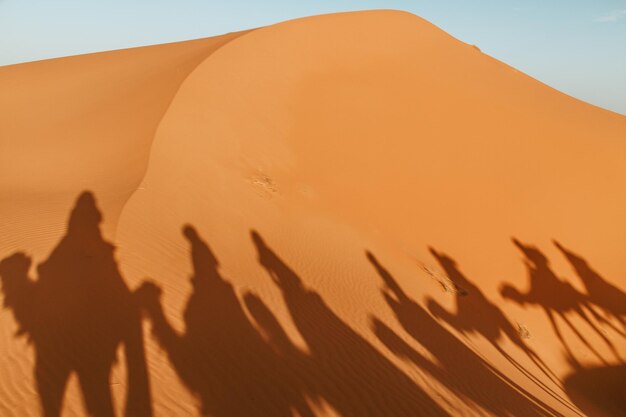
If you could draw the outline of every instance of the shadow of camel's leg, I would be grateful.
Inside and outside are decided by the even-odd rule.
[[[86,407],[92,417],[114,417],[114,413],[112,401],[112,395],[109,381],[110,367],[102,364],[96,365],[77,370],[79,382],[83,393]]]
[[[510,331],[514,328],[510,327],[510,330],[504,330],[505,333],[513,343],[521,349],[533,363],[551,382],[557,386],[560,386],[560,381],[557,375],[553,373],[551,369],[545,363],[534,350],[526,345],[516,332],[510,335]],[[568,401],[562,398],[561,395],[526,369],[507,353],[499,346],[495,344],[493,345],[521,372],[528,378],[543,389],[550,396],[571,410],[575,411],[572,404]]]
[[[592,305],[586,304],[587,309],[591,314],[598,322],[603,323],[622,336],[626,337],[626,332],[620,329],[612,323],[607,318],[602,316],[596,311]],[[620,318],[616,316],[617,320],[621,322]]]
[[[126,355],[127,385],[125,413],[124,415],[130,417],[152,417],[152,405],[144,342],[142,329],[140,319],[139,311],[133,311],[128,320],[125,330],[124,346]]]
[[[558,385],[558,378],[533,349],[526,345],[518,332],[508,320],[504,316],[501,320],[501,328],[506,337],[520,349],[525,353],[528,358],[532,361],[539,370],[554,383]]]
[[[40,399],[43,417],[60,417],[63,399],[70,373],[69,366],[62,361],[55,361],[53,354],[38,351],[36,355],[35,370],[35,377],[37,389]]]
[[[608,363],[596,349],[589,343],[564,314],[561,314],[561,316],[565,322],[576,335],[583,344],[600,360],[605,364],[608,365]],[[595,329],[595,327],[590,322],[589,324]],[[589,322],[587,317],[585,321]]]
[[[526,348],[525,353],[531,360],[542,372],[545,375],[554,383],[558,385],[559,381],[558,377],[553,372],[547,365],[539,356],[535,351],[527,347]]]
[[[558,378],[533,349],[524,344],[522,340],[518,338],[510,340],[519,348],[520,348],[539,370],[552,382],[557,385],[559,385],[559,380]],[[513,364],[525,373],[525,374],[532,375],[520,365],[518,366],[517,361]],[[533,376],[532,378],[542,385],[545,385]]]
[[[614,345],[602,331],[602,330],[597,327],[589,318],[589,317],[585,312],[582,307],[577,307],[576,311],[583,319],[605,342],[615,357],[619,360],[622,360]]]
[[[578,362],[572,352],[569,346],[566,342],[556,322],[554,315],[551,310],[544,308],[544,310],[548,316],[548,317],[555,332],[566,352],[569,358],[574,364],[578,365]]]

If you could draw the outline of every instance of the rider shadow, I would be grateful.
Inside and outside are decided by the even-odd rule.
[[[199,401],[201,414],[219,417],[252,416],[292,416],[296,411],[300,417],[313,417],[302,381],[292,374],[281,357],[266,341],[249,320],[232,284],[220,274],[218,259],[193,227],[187,225],[182,232],[191,245],[191,258],[194,272],[191,278],[193,290],[189,298],[183,315],[185,326],[184,333],[178,332],[170,323],[164,312],[159,298],[162,290],[151,282],[143,283],[138,292],[143,307],[152,323],[152,333],[164,350],[182,382]],[[274,341],[280,340],[281,353],[292,352],[294,348],[287,346],[290,342],[275,319],[256,296],[247,293],[245,300],[253,309],[253,316],[258,320]]]
[[[497,306],[487,299],[479,287],[469,280],[460,270],[455,260],[445,254],[429,248],[431,253],[438,262],[448,277],[457,287],[462,288],[463,292],[457,291],[455,299],[456,303],[456,312],[452,314],[430,298],[427,302],[427,308],[433,316],[446,322],[464,335],[471,334],[478,334],[484,337],[502,355],[519,370],[547,390],[551,390],[538,380],[520,364],[504,350],[500,347],[500,343],[505,336],[525,353],[538,369],[554,382],[556,377],[538,355],[528,346],[524,342],[520,334]]]
[[[451,391],[478,409],[483,409],[495,415],[522,415],[529,416],[560,415],[557,411],[539,400],[509,378],[490,365],[440,324],[419,304],[408,296],[387,269],[383,267],[372,253],[367,252],[367,258],[383,280],[385,286],[382,292],[385,299],[405,332],[430,353],[436,360],[431,361],[408,344],[388,326],[375,319],[373,323],[373,330],[382,342],[395,354],[414,364],[444,385]]]
[[[561,251],[571,265],[578,276],[581,280],[587,292],[587,298],[590,303],[598,307],[613,317],[621,323],[623,330],[620,330],[613,326],[611,326],[615,331],[626,337],[624,330],[626,330],[626,293],[603,278],[599,273],[595,271],[583,257],[566,248],[558,242],[554,241],[555,246]]]
[[[127,371],[125,416],[148,416],[152,414],[148,378],[142,334],[140,313],[135,304],[134,298],[119,272],[114,255],[114,246],[103,239],[100,229],[102,217],[91,192],[84,192],[79,197],[70,215],[66,234],[45,261],[37,266],[38,280],[31,280],[28,273],[32,260],[23,253],[16,253],[0,262],[0,270],[5,298],[5,308],[11,309],[19,328],[16,336],[26,336],[35,349],[35,381],[44,417],[58,417],[61,413],[64,394],[71,374],[76,373],[81,388],[87,415],[98,417],[111,417],[115,415],[111,390],[110,378],[118,347],[124,345]]]
[[[609,347],[616,358],[620,358],[613,344],[604,333],[590,318],[587,313],[588,311],[596,320],[611,325],[608,321],[599,315],[593,308],[587,296],[581,293],[570,284],[558,278],[551,268],[547,257],[535,247],[523,244],[513,237],[513,242],[525,256],[525,263],[528,270],[530,285],[529,291],[522,293],[516,288],[509,285],[503,285],[501,289],[502,296],[521,305],[536,305],[542,308],[549,319],[553,329],[566,351],[568,359],[571,363],[580,366],[571,349],[565,339],[555,318],[560,317],[581,342],[603,363],[608,364],[606,360],[582,334],[568,316],[569,313],[575,313],[577,317],[583,320]]]
[[[300,278],[266,243],[257,232],[253,231],[252,238],[257,250],[259,262],[267,271],[273,281],[280,289],[294,324],[307,345],[309,365],[306,374],[307,384],[342,417],[406,416],[431,415],[445,416],[450,415],[428,396],[418,385],[399,369],[364,338],[338,317],[316,291],[305,286]]]

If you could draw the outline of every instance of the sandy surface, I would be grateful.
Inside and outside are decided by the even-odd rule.
[[[0,312],[0,416],[332,416],[591,415],[626,415],[626,256],[626,118],[569,97],[484,54],[416,16],[391,10],[312,17],[214,38],[0,67],[0,267],[3,308]]]

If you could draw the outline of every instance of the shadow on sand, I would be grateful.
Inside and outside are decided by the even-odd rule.
[[[193,290],[184,312],[185,330],[181,335],[168,323],[159,300],[160,290],[154,284],[144,283],[138,292],[153,325],[153,333],[169,357],[181,380],[200,401],[202,414],[218,417],[245,416],[314,416],[311,406],[323,401],[343,417],[438,415],[449,415],[413,382],[364,339],[334,314],[317,293],[304,287],[300,279],[265,243],[258,233],[253,232],[252,237],[258,251],[259,261],[282,292],[290,313],[309,350],[306,354],[293,344],[275,316],[259,297],[252,293],[245,293],[243,300],[255,323],[249,321],[231,283],[219,273],[219,263],[207,244],[190,225],[182,230],[190,244],[194,273],[192,278]]]
[[[405,332],[409,335],[437,360],[433,362],[406,343],[400,336],[379,320],[373,320],[373,329],[381,341],[395,354],[409,361],[429,374],[473,407],[478,414],[481,408],[496,415],[520,415],[529,416],[560,415],[557,411],[538,400],[489,364],[437,322],[424,308],[405,293],[396,280],[371,252],[367,252],[367,257],[382,279],[384,284],[383,295]]]
[[[218,260],[206,243],[190,225],[182,230],[191,247],[191,256],[194,272],[191,278],[193,291],[188,300],[184,313],[185,329],[183,334],[179,334],[171,325],[166,317],[159,301],[160,289],[154,284],[144,282],[138,293],[153,325],[152,330],[161,347],[166,351],[171,363],[181,380],[199,400],[202,414],[218,417],[235,416],[289,416],[296,410],[301,417],[314,416],[305,399],[307,392],[304,382],[293,369],[302,359],[283,332],[276,320],[260,299],[250,294],[246,298],[254,314],[270,335],[280,342],[275,350],[271,347],[248,319],[232,284],[220,274]],[[285,360],[292,361],[289,365]]]
[[[582,368],[569,375],[564,382],[565,389],[570,397],[579,408],[589,416],[626,417],[626,365],[617,365],[584,369]]]
[[[615,331],[625,337],[626,323],[626,293],[610,283],[591,267],[587,261],[581,256],[566,248],[558,242],[554,241],[555,246],[562,252],[584,285],[588,302],[597,307],[620,322],[622,328],[621,330],[611,326]]]
[[[433,316],[443,320],[463,334],[479,334],[489,341],[493,347],[519,370],[536,383],[540,383],[531,373],[526,371],[516,360],[500,347],[501,339],[506,338],[526,354],[540,371],[554,382],[556,377],[536,353],[524,343],[519,330],[514,327],[501,310],[484,295],[480,288],[467,278],[460,270],[456,261],[447,255],[430,248],[430,252],[438,262],[450,280],[457,286],[463,289],[462,293],[457,290],[455,299],[456,303],[456,310],[453,315],[430,298],[427,302],[427,307]],[[544,389],[549,390],[544,384]]]
[[[36,386],[44,417],[59,417],[68,380],[72,373],[78,377],[84,400],[85,414],[95,417],[115,416],[110,379],[118,348],[124,346],[127,372],[125,416],[151,417],[152,406],[141,324],[142,311],[150,322],[153,336],[167,355],[181,382],[196,397],[200,414],[217,417],[256,416],[314,417],[320,408],[329,407],[341,417],[451,415],[461,412],[443,399],[437,401],[374,346],[339,317],[315,290],[306,286],[296,272],[254,230],[251,234],[260,265],[280,291],[293,323],[306,345],[306,351],[296,346],[263,300],[251,291],[239,297],[233,284],[221,273],[219,260],[193,226],[185,226],[182,231],[189,244],[193,268],[191,293],[183,313],[185,327],[181,333],[171,325],[161,303],[161,288],[147,280],[133,294],[126,285],[115,261],[113,245],[103,239],[100,229],[102,218],[92,193],[81,193],[69,217],[67,232],[48,258],[37,267],[37,280],[28,277],[31,260],[23,253],[16,253],[0,261],[4,307],[11,310],[19,327],[17,337],[27,337],[34,347]],[[477,354],[438,321],[443,320],[464,334],[480,334],[530,378],[530,374],[498,346],[507,337],[545,373],[549,371],[537,354],[527,346],[504,315],[460,270],[454,259],[434,249],[430,250],[452,281],[466,289],[466,296],[457,295],[454,315],[431,300],[426,304],[435,317],[405,293],[391,273],[368,251],[367,258],[384,283],[382,294],[403,331],[424,349],[419,352],[380,319],[372,318],[372,331],[392,353],[407,361],[466,403],[478,414],[540,416],[560,414],[528,392]],[[540,305],[547,313],[558,336],[564,342],[553,315],[559,315],[570,327],[565,312],[575,312],[595,330],[600,331],[586,314],[609,323],[593,309],[598,307],[623,325],[623,293],[601,278],[580,256],[558,245],[590,292],[585,296],[553,275],[546,258],[537,249],[513,241],[525,255],[532,288],[525,294],[509,286],[503,287],[503,295],[518,302]],[[610,382],[623,377],[623,368],[586,370],[572,359],[576,373],[565,382],[569,393],[587,392],[592,400],[597,390],[587,377]],[[565,406],[570,407],[551,391],[546,391]]]
[[[44,417],[56,417],[60,415],[65,390],[71,373],[76,374],[82,390],[86,414],[96,417],[113,417],[114,413],[110,381],[110,376],[119,345],[124,345],[128,378],[125,383],[127,390],[125,416],[150,416],[152,413],[139,310],[117,267],[114,257],[114,246],[104,240],[100,232],[101,214],[91,193],[87,192],[80,195],[70,215],[66,233],[47,259],[37,266],[38,279],[34,281],[27,276],[32,261],[23,253],[15,253],[0,262],[5,308],[11,309],[19,326],[18,336],[26,336],[35,349],[35,379]]]
[[[307,379],[309,384],[317,395],[324,399],[343,417],[374,416],[382,416],[448,415],[425,392],[360,335],[338,317],[315,291],[304,286],[300,278],[265,242],[258,233],[252,232],[252,238],[257,249],[259,262],[267,271],[272,280],[280,289],[293,321],[306,343],[309,350]]]
[[[513,239],[513,243],[525,256],[524,262],[528,271],[530,286],[527,292],[523,293],[509,285],[502,285],[501,293],[505,299],[511,300],[521,305],[537,305],[543,309],[549,320],[555,333],[565,349],[569,361],[580,366],[564,337],[556,319],[560,318],[576,336],[599,360],[608,365],[608,362],[577,328],[568,315],[572,313],[587,324],[608,346],[617,360],[621,360],[619,355],[613,343],[589,316],[593,316],[597,321],[615,329],[609,321],[597,313],[588,295],[581,293],[570,284],[560,279],[551,268],[548,258],[536,247],[521,243],[518,239]]]

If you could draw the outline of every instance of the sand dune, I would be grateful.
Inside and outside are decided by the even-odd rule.
[[[0,267],[3,307],[0,317],[0,416],[307,416],[625,415],[626,311],[626,169],[626,118],[571,98],[486,55],[414,15],[389,10],[317,16],[208,39],[0,67]]]

